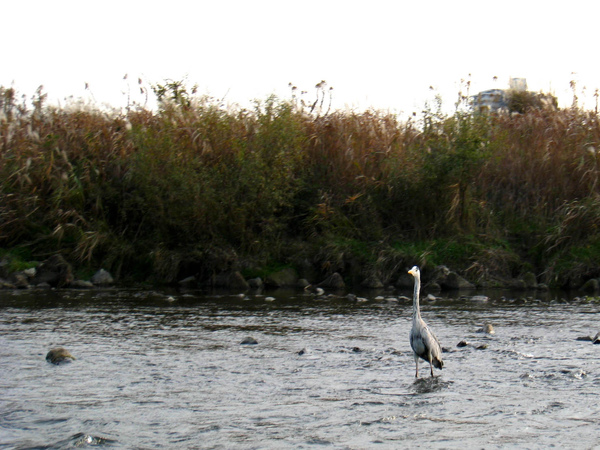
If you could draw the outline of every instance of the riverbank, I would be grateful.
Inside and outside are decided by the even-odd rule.
[[[186,291],[220,291],[258,294],[285,289],[290,289],[320,298],[341,296],[351,301],[358,301],[357,292],[367,293],[384,292],[391,294],[395,292],[411,292],[414,286],[414,280],[403,268],[386,282],[373,275],[366,276],[361,283],[348,283],[342,274],[335,272],[325,278],[305,278],[307,271],[302,276],[292,266],[270,272],[264,279],[259,276],[248,278],[235,269],[228,269],[204,278],[192,275],[169,284],[155,282],[152,286],[160,288],[173,288]],[[29,262],[26,269],[17,271],[15,261],[6,256],[0,260],[0,289],[71,289],[130,288],[141,284],[117,282],[109,271],[100,269],[86,279],[77,275],[72,265],[58,253],[41,262]],[[471,282],[446,266],[442,265],[423,272],[423,291],[428,295],[458,292],[469,292],[473,295],[477,290],[482,291],[491,289],[515,292],[542,292],[550,289],[546,284],[538,282],[534,273],[526,273],[521,277],[509,279],[496,278],[477,283]],[[582,295],[598,296],[600,292],[600,280],[590,279],[574,291]],[[310,270],[312,276],[318,276],[316,270]]]
[[[28,104],[10,89],[0,88],[0,248],[15,266],[29,266],[60,253],[73,266],[76,277],[85,280],[102,266],[120,283],[143,282],[174,284],[193,276],[201,285],[238,272],[245,281],[290,268],[312,283],[320,283],[337,272],[348,285],[374,284],[393,285],[404,271],[417,263],[427,275],[443,264],[473,284],[481,286],[516,282],[532,275],[536,283],[558,288],[578,288],[600,277],[600,158],[597,147],[600,137],[598,113],[577,108],[529,107],[521,114],[473,114],[461,106],[453,116],[442,115],[437,108],[426,108],[422,115],[402,124],[393,115],[377,111],[324,111],[292,100],[266,99],[251,110],[225,106],[211,98],[195,98],[184,86],[173,82],[156,90],[160,107],[157,111],[135,108],[111,112],[104,109],[46,106],[44,92],[38,91]]]

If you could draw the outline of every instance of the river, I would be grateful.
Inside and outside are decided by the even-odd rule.
[[[575,339],[599,332],[599,303],[558,293],[487,293],[488,298],[455,295],[422,302],[422,314],[444,346],[444,369],[430,379],[428,363],[420,363],[420,379],[415,379],[415,365],[408,339],[413,304],[408,300],[380,293],[363,293],[366,301],[352,302],[343,297],[318,298],[301,291],[274,291],[266,295],[209,294],[198,292],[164,292],[116,289],[92,291],[25,290],[0,292],[0,448],[67,448],[101,446],[117,448],[279,449],[284,448],[386,449],[391,448],[593,448],[600,439],[600,346]],[[77,359],[69,364],[53,365],[44,360],[49,348],[65,346]],[[478,331],[487,322],[497,331],[492,336]],[[257,345],[240,344],[247,336],[256,339]],[[462,339],[471,345],[456,347]]]

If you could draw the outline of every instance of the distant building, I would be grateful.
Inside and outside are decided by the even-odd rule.
[[[558,104],[556,97],[551,94],[537,93],[528,91],[526,78],[510,78],[509,83],[509,89],[492,89],[480,92],[476,95],[471,97],[471,104],[474,112],[496,112],[505,111],[513,113],[524,113],[530,108],[557,108]]]
[[[509,81],[509,89],[516,91],[523,91],[523,92],[527,91],[527,82],[525,78],[510,78]]]
[[[507,91],[502,89],[492,89],[483,91],[472,97],[472,102],[473,110],[479,112],[496,112],[500,110],[508,110],[508,100]]]

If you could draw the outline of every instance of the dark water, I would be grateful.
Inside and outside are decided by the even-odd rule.
[[[297,292],[275,292],[273,302],[263,296],[210,296],[197,294],[136,292],[113,291],[96,292],[0,291],[0,448],[70,448],[74,447],[262,449],[295,448],[546,448],[550,447],[593,448],[600,442],[600,345],[575,340],[578,336],[595,335],[600,329],[597,303],[546,294],[541,299],[515,300],[491,293],[489,301],[456,298],[422,302],[423,315],[447,349],[444,370],[430,380],[427,364],[421,364],[421,379],[414,379],[414,362],[408,342],[412,304],[407,301],[388,301],[369,296],[366,302],[351,303],[344,299],[319,300]],[[58,366],[45,362],[45,353],[54,346],[66,346],[78,360]],[[486,321],[495,325],[495,336],[476,332]],[[258,340],[258,345],[239,345],[249,335]],[[455,345],[464,338],[473,344],[460,349]]]

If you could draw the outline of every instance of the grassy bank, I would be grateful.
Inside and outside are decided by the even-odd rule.
[[[208,98],[197,98],[180,83],[171,83],[155,88],[160,107],[156,112],[140,108],[123,112],[48,106],[41,91],[25,102],[12,89],[0,88],[0,247],[23,260],[40,260],[59,250],[82,271],[104,267],[121,279],[148,279],[170,282],[195,273],[203,277],[235,266],[248,276],[263,274],[282,266],[291,266],[307,277],[317,279],[337,270],[351,283],[373,274],[389,283],[406,267],[416,263],[426,268],[445,263],[475,281],[515,276],[532,270],[543,283],[565,287],[600,275],[600,126],[597,113],[573,108],[563,109],[532,108],[519,115],[474,115],[460,109],[451,117],[429,109],[409,122],[399,122],[395,116],[377,111],[350,112],[326,111],[322,104],[304,105],[294,97],[288,101],[269,97],[251,109],[228,107]]]

